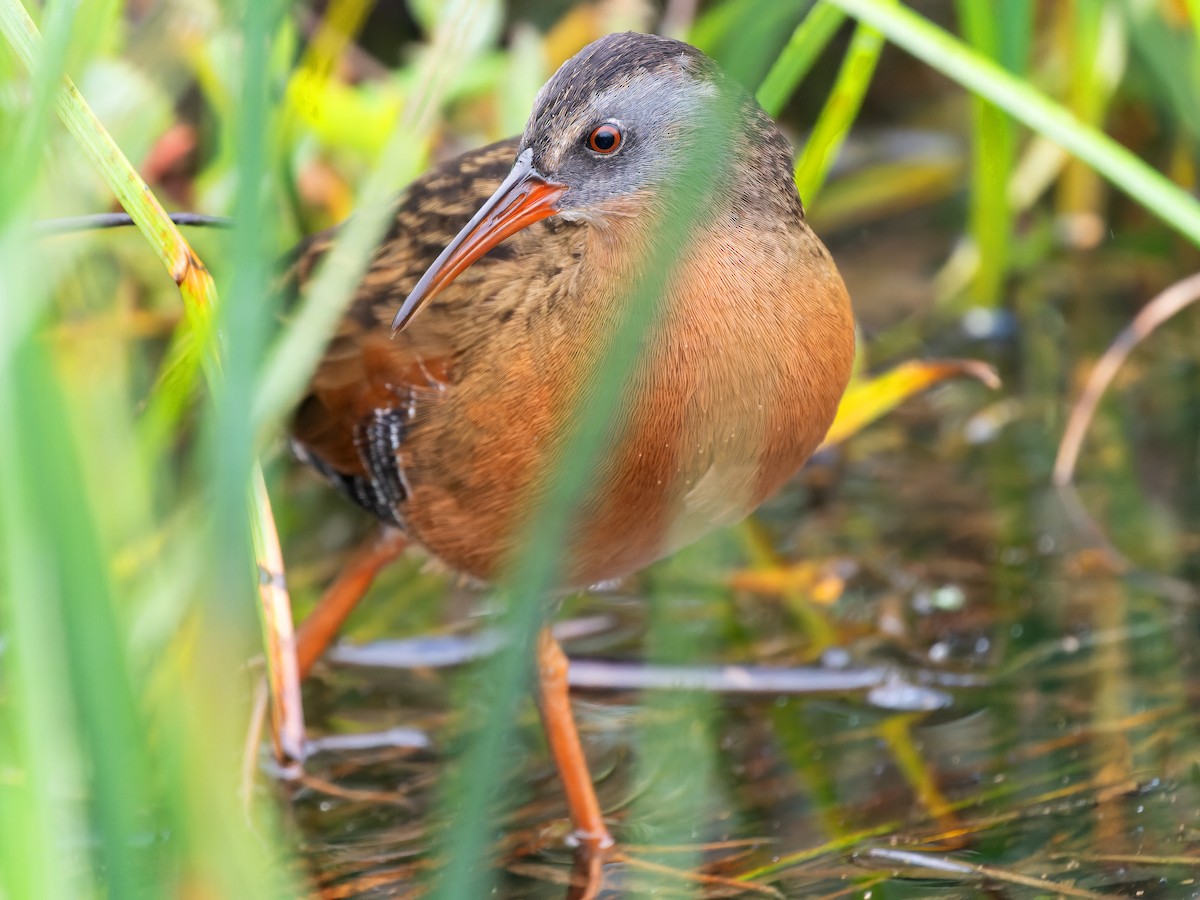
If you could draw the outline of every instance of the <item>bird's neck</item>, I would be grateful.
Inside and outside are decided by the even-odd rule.
[[[796,213],[770,221],[758,206],[734,210],[722,203],[686,230],[687,242],[668,253],[649,249],[667,225],[647,225],[646,209],[627,204],[601,223],[556,223],[537,236],[542,253],[560,262],[535,274],[549,289],[527,293],[527,314],[540,317],[536,330],[514,319],[528,380],[506,377],[505,382],[522,384],[520,418],[534,446],[552,465],[570,422],[595,408],[596,380],[615,376],[595,369],[615,337],[625,341],[630,314],[646,324],[637,343],[637,363],[614,373],[622,382],[621,399],[610,427],[614,438],[597,474],[598,493],[587,502],[591,555],[577,565],[580,581],[634,570],[709,529],[744,516],[793,474],[825,434],[848,376],[853,352],[853,326],[844,287],[827,252]],[[659,256],[675,257],[665,280],[646,270]]]
[[[630,313],[656,328],[678,327],[678,318],[696,315],[698,306],[710,306],[709,312],[719,320],[728,304],[748,299],[730,292],[730,280],[759,281],[785,277],[792,261],[786,257],[795,247],[794,235],[805,229],[801,207],[793,189],[790,196],[766,195],[754,185],[733,177],[702,202],[672,203],[650,193],[611,200],[599,214],[590,218],[577,235],[579,263],[575,284],[585,289],[577,293],[589,299],[582,314],[611,325]],[[704,271],[714,276],[706,282]]]

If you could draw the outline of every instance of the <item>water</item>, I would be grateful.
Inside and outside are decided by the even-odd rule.
[[[604,896],[1020,897],[1051,896],[1200,897],[1200,626],[1195,578],[1200,560],[1196,316],[1171,323],[1131,360],[1088,435],[1076,495],[1050,488],[1049,474],[1063,421],[1089,363],[1170,273],[1168,266],[1113,248],[1090,259],[1051,259],[1021,277],[1009,316],[920,321],[933,346],[902,337],[913,330],[910,310],[869,299],[858,306],[872,347],[899,342],[903,356],[959,355],[986,359],[999,366],[1006,385],[996,394],[966,382],[938,388],[814,463],[758,517],[771,545],[789,562],[810,561],[843,582],[832,605],[815,607],[832,628],[833,646],[815,648],[796,599],[731,586],[730,571],[746,564],[736,535],[724,535],[614,591],[571,600],[559,618],[578,627],[564,642],[571,656],[591,661],[700,666],[719,683],[723,666],[764,666],[801,676],[812,664],[889,673],[890,680],[829,693],[800,681],[794,693],[706,690],[580,689],[575,707],[603,804],[622,848],[606,869]],[[322,752],[308,770],[328,783],[300,790],[292,805],[308,865],[328,897],[407,896],[438,866],[430,850],[453,821],[452,774],[483,701],[466,654],[489,652],[500,636],[481,632],[474,601],[461,589],[443,603],[437,580],[410,567],[389,576],[359,623],[358,638],[458,634],[448,645],[401,644],[391,655],[403,669],[325,664],[307,692],[313,734],[413,729],[430,739]],[[565,897],[571,872],[563,801],[530,703],[521,710],[513,749],[500,760],[505,793],[493,844],[498,897]],[[911,223],[834,246],[856,295],[872,293],[872,248],[904,241]],[[601,666],[590,675],[594,685],[631,670]]]

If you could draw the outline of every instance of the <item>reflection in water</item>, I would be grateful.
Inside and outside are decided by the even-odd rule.
[[[1200,555],[1200,488],[1182,474],[1194,466],[1196,371],[1191,344],[1162,332],[1156,353],[1136,364],[1134,384],[1100,410],[1074,496],[1049,487],[1071,358],[1084,365],[1122,324],[1120,308],[1067,331],[1059,314],[1042,302],[1017,311],[1024,325],[1012,342],[938,348],[958,355],[993,356],[1004,371],[1006,388],[994,397],[973,384],[949,385],[854,439],[832,469],[825,459],[761,514],[761,524],[787,560],[850,560],[840,598],[819,614],[832,625],[838,647],[816,660],[795,598],[730,586],[729,572],[744,563],[734,535],[719,536],[612,593],[570,603],[561,618],[589,623],[565,641],[580,665],[576,707],[602,801],[621,846],[610,859],[581,865],[564,845],[566,814],[529,705],[522,710],[515,746],[494,762],[509,774],[494,847],[500,897],[592,897],[603,866],[603,896],[843,896],[886,889],[889,897],[963,897],[987,890],[1002,895],[1191,897],[1200,891],[1200,667],[1195,650],[1200,621],[1192,585]],[[431,739],[326,746],[311,768],[323,781],[364,793],[305,790],[292,807],[308,839],[307,860],[328,896],[405,896],[438,864],[429,852],[453,818],[452,783],[460,748],[487,697],[467,659],[499,638],[451,635],[473,606],[447,609],[436,591],[391,618],[414,623],[408,639],[442,630],[438,652],[461,653],[445,666],[417,654],[401,669],[324,664],[307,697],[313,730],[345,734],[405,727]],[[778,682],[739,692],[724,690],[743,678],[810,676],[835,661],[844,673],[894,673],[921,696],[945,696],[949,705],[900,702],[889,710],[861,684],[786,693]],[[672,676],[690,690],[654,690]],[[370,791],[394,796],[395,802],[370,802]]]

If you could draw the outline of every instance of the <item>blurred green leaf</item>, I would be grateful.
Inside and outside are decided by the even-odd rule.
[[[827,0],[880,31],[884,36],[933,67],[1007,111],[1010,115],[1057,143],[1103,174],[1113,185],[1150,210],[1195,244],[1200,245],[1200,202],[1108,136],[1078,121],[1066,109],[1047,98],[1043,93],[972,50],[940,28],[909,9],[886,0]]]
[[[1016,138],[1013,122],[1005,112],[980,96],[972,97],[973,114],[970,233],[978,254],[978,269],[971,283],[971,299],[976,305],[993,306],[1001,300],[1003,282],[1008,270],[1013,214],[1007,189],[1012,170],[1015,164]],[[1025,56],[1034,24],[1032,3],[1028,0],[1003,0],[991,8],[969,0],[959,0],[957,7],[964,35],[977,52],[998,61],[1017,76],[1025,75]]]
[[[691,30],[688,40],[717,60],[728,73],[749,90],[760,84],[787,40],[797,26],[805,9],[803,4],[783,3],[772,0],[729,0],[711,6],[698,17]]]
[[[1157,106],[1167,106],[1163,111],[1189,133],[1194,141],[1200,141],[1200,0],[1191,0],[1191,29],[1183,23],[1171,23],[1162,15],[1158,5],[1140,0],[1132,0],[1121,5],[1128,23],[1133,47],[1154,82],[1153,87],[1146,91],[1147,99]]]
[[[860,23],[855,29],[834,85],[796,164],[795,177],[800,196],[809,204],[813,204],[858,113],[875,70],[883,44],[882,36],[872,28]]]
[[[424,31],[432,36],[438,29],[452,26],[459,34],[460,48],[465,58],[476,55],[495,42],[500,35],[504,20],[504,3],[500,0],[478,0],[468,7],[438,0],[408,0],[409,9]]]
[[[787,100],[815,63],[845,19],[845,14],[836,7],[819,2],[809,12],[793,32],[788,42],[773,64],[756,92],[756,99],[771,116],[778,117]]]

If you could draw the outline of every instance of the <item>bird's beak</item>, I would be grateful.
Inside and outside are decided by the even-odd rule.
[[[460,232],[456,235],[422,276],[401,306],[392,323],[393,335],[404,328],[417,313],[469,266],[506,238],[534,223],[558,212],[557,201],[567,189],[566,185],[549,181],[532,166],[532,149],[527,149],[521,153],[509,175]]]

